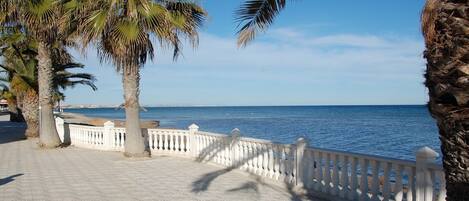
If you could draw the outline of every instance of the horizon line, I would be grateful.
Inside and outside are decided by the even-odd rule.
[[[143,105],[140,107],[159,107],[164,108],[187,107],[314,107],[335,106],[339,106],[337,107],[344,106],[425,106],[428,104],[313,104],[309,105],[303,104],[305,105]],[[117,105],[109,105],[89,104],[71,104],[62,106],[66,109],[70,109],[91,108],[116,108],[119,106]]]

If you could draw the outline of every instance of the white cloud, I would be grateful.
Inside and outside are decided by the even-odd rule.
[[[311,36],[307,33],[289,28],[282,28],[271,31],[245,48],[238,48],[234,37],[222,37],[207,33],[201,33],[200,44],[196,51],[185,45],[183,57],[173,63],[170,50],[162,53],[157,50],[156,62],[147,64],[142,72],[142,104],[151,105],[159,104],[168,105],[235,105],[310,104],[389,104],[424,103],[426,99],[425,89],[422,84],[423,78],[424,62],[422,58],[423,44],[421,40],[373,35],[362,35],[343,33],[319,36]],[[99,89],[105,91],[107,86],[120,86],[120,79],[114,75],[111,81],[106,73],[100,72],[103,76],[97,78],[105,85]],[[116,92],[115,99],[121,99],[121,95]],[[105,100],[110,98],[107,94],[100,98]],[[114,73],[112,67],[108,67],[109,73]]]

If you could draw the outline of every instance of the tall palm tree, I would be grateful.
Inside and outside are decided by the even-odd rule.
[[[184,1],[169,0],[71,0],[64,5],[70,10],[71,19],[78,19],[77,26],[85,47],[92,44],[96,47],[101,61],[111,62],[118,72],[122,73],[122,79],[124,91],[126,122],[125,156],[132,157],[148,156],[150,152],[146,150],[140,124],[139,109],[139,92],[140,68],[144,66],[148,58],[153,59],[154,55],[154,46],[151,40],[158,41],[161,47],[172,47],[175,59],[180,52],[181,37],[187,39],[195,46],[198,40],[197,30],[205,19],[205,11],[196,4]]]
[[[236,12],[236,20],[239,24],[238,25],[240,28],[238,32],[238,46],[245,46],[254,39],[257,33],[265,31],[274,21],[275,17],[279,14],[279,12],[285,8],[287,0],[246,0],[240,7]]]
[[[432,115],[437,121],[438,125],[443,156],[443,163],[447,184],[447,201],[461,201],[469,200],[469,80],[469,2],[460,0],[427,0],[422,15],[422,30],[424,35],[426,47],[424,56],[427,60],[427,66],[425,76],[426,80],[425,84],[429,91],[429,100],[428,107]]]
[[[61,142],[55,127],[55,121],[53,115],[53,101],[52,97],[53,89],[53,72],[51,55],[54,42],[61,40],[64,36],[68,36],[66,31],[69,26],[63,19],[63,4],[61,0],[10,0],[6,1],[0,1],[0,25],[7,26],[14,24],[20,24],[37,40],[37,51],[39,87],[39,109],[41,118],[40,133],[40,146],[47,148],[51,148],[59,146]]]
[[[9,83],[11,93],[16,97],[14,102],[18,102],[27,124],[27,129],[25,133],[26,137],[39,137],[39,131],[38,96],[38,83],[37,68],[38,62],[36,58],[37,54],[37,44],[32,38],[28,38],[26,33],[19,32],[15,32],[8,34],[1,34],[0,40],[3,44],[0,53],[2,60],[0,67],[6,72],[8,79],[3,80]],[[64,52],[66,50],[56,50],[53,47],[52,65],[53,63],[53,82],[54,94],[61,94],[63,97],[63,92],[59,91],[80,84],[89,85],[93,90],[97,90],[94,84],[95,79],[92,75],[85,73],[73,73],[68,71],[68,69],[75,68],[83,68],[83,65],[76,63],[63,63],[54,56],[56,52],[62,52],[60,55],[69,54]]]

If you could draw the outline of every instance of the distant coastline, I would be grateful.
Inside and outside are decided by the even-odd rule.
[[[375,106],[379,107],[394,106],[426,106],[426,104],[379,104],[373,105],[367,104],[359,105],[361,104],[339,105],[331,105],[323,104],[325,105],[318,104],[320,105],[143,105],[142,107],[147,108],[145,107],[154,108],[152,107],[159,108],[180,108],[203,107],[240,107],[295,107],[355,107],[371,107]],[[86,109],[107,108],[119,108],[121,105],[111,105],[91,104],[72,104],[68,105],[62,105],[61,107],[65,109]]]

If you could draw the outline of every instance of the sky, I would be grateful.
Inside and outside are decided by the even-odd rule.
[[[243,49],[236,46],[236,28],[237,24],[234,20],[234,12],[241,4],[242,0],[199,0],[201,6],[205,8],[209,16],[204,26],[200,31],[199,47],[193,49],[189,44],[183,47],[182,56],[176,61],[172,60],[171,50],[157,47],[155,60],[147,62],[142,71],[140,101],[141,105],[150,106],[235,106],[258,105],[372,105],[423,104],[427,103],[427,91],[423,84],[423,75],[425,68],[425,62],[422,56],[424,45],[420,30],[419,19],[424,0],[359,0],[355,1],[335,0],[322,1],[318,0],[291,0],[268,31],[257,36],[256,40]],[[66,104],[89,104],[114,105],[123,103],[123,92],[120,76],[109,63],[100,63],[95,51],[91,49],[84,55],[73,51],[74,58],[86,66],[84,71],[96,75],[98,91],[93,92],[83,85],[66,91]]]

